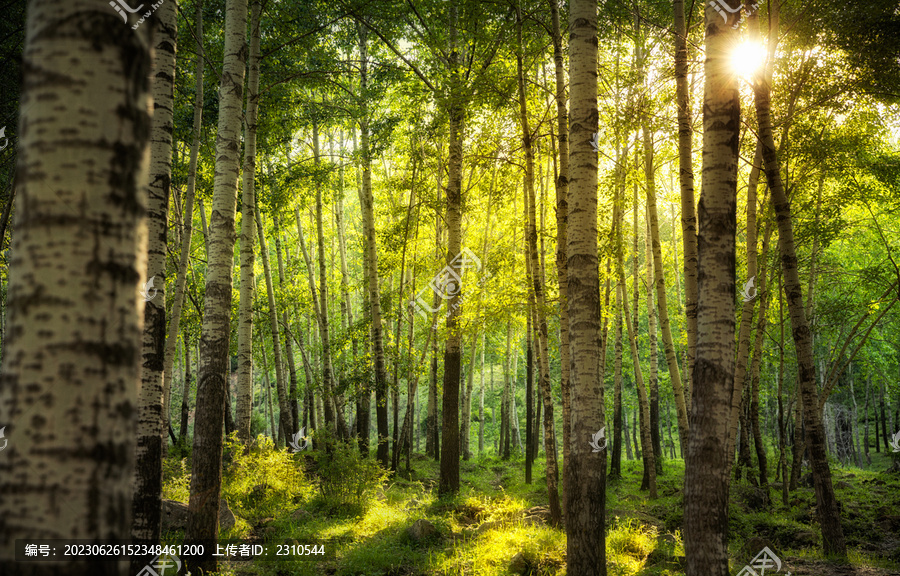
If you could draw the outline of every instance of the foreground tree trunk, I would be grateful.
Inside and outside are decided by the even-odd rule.
[[[230,329],[233,257],[235,238],[234,219],[240,155],[240,135],[246,46],[247,0],[227,0],[223,72],[219,94],[219,120],[216,149],[216,165],[209,236],[209,260],[205,290],[206,298],[201,330],[199,379],[198,383],[188,521],[185,533],[185,543],[217,540],[219,529],[218,515],[222,473],[223,428]],[[216,571],[217,562],[212,550],[207,545],[204,555],[189,557],[184,561],[188,570]]]
[[[699,208],[697,344],[694,369],[690,431],[686,457],[684,533],[688,575],[724,576],[728,574],[727,540],[729,472],[727,466],[727,429],[734,374],[734,314],[736,207],[736,187],[740,118],[740,106],[737,78],[729,66],[729,51],[738,38],[738,32],[731,27],[740,19],[740,9],[723,23],[720,14],[707,4],[705,8],[706,42],[702,190]]]
[[[603,383],[599,377],[599,355],[601,343],[600,293],[597,214],[598,196],[598,170],[597,155],[590,143],[598,127],[597,99],[598,95],[597,3],[589,0],[570,0],[570,71],[571,109],[569,124],[572,145],[570,153],[569,226],[567,231],[568,301],[571,359],[570,383],[571,409],[570,463],[566,467],[566,488],[567,573],[580,576],[606,576],[605,516],[606,492],[606,449],[594,453],[590,444],[595,434],[605,428]]]
[[[238,348],[236,422],[239,440],[249,448],[252,404],[252,350],[253,308],[255,288],[255,265],[254,246],[256,239],[255,210],[256,202],[255,194],[256,138],[259,97],[259,83],[260,35],[259,23],[261,8],[259,1],[254,0],[251,7],[250,54],[248,81],[248,96],[245,119],[245,145],[241,212],[240,263],[240,285],[238,329]]]
[[[147,222],[148,231],[147,280],[143,296],[145,301],[142,352],[142,362],[139,416],[137,430],[132,528],[131,537],[139,542],[149,544],[158,543],[160,536],[162,478],[162,455],[168,443],[166,434],[169,423],[169,389],[163,385],[166,327],[166,264],[169,196],[170,192],[174,101],[173,96],[177,38],[177,21],[175,3],[163,4],[155,14],[153,75],[151,79],[154,105],[152,130]],[[143,558],[134,557],[131,564],[132,570],[139,571],[145,563]]]
[[[101,572],[123,576],[131,573],[127,561],[108,563],[84,558],[45,565],[15,563],[14,540],[30,533],[45,538],[95,539],[128,535],[132,528],[132,489],[145,299],[138,294],[147,279],[147,184],[152,120],[150,114],[151,26],[140,28],[135,33],[84,3],[48,1],[29,4],[23,57],[24,89],[18,134],[17,205],[12,239],[6,333],[0,377],[0,422],[6,425],[0,468],[0,560],[5,575],[46,574],[86,576]],[[110,32],[114,41],[98,41],[98,29]],[[110,118],[119,129],[109,131]],[[161,393],[157,385],[157,417]]]
[[[834,555],[846,558],[847,552],[840,520],[839,505],[834,493],[825,446],[824,431],[821,424],[811,335],[803,303],[793,231],[791,208],[784,189],[772,126],[770,100],[770,84],[764,76],[758,74],[754,81],[754,98],[767,180],[779,230],[779,243],[785,290],[798,364],[798,381],[803,403],[803,419],[807,436],[817,504],[817,516],[822,530],[824,551],[826,555]],[[751,15],[750,26],[751,34],[758,37],[758,19]]]

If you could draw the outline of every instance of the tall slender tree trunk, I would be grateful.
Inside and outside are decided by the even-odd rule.
[[[470,445],[471,411],[471,400],[474,382],[474,366],[478,345],[478,334],[473,334],[473,338],[470,351],[469,360],[467,365],[466,384],[461,402],[461,412],[460,433],[461,455],[463,460],[469,460],[471,456]]]
[[[556,2],[549,2],[551,10],[552,38],[554,50],[555,96],[557,108],[557,122],[559,159],[555,185],[556,193],[557,239],[556,261],[559,290],[559,328],[560,382],[563,429],[563,459],[564,467],[570,464],[571,434],[571,410],[570,357],[566,247],[567,246],[569,167],[568,117],[563,42],[560,26],[559,7]],[[566,486],[570,475],[563,471],[563,490],[566,495],[571,490]]]
[[[614,369],[614,419],[613,442],[609,475],[611,479],[621,479],[621,472],[622,440],[623,430],[622,383],[622,327],[621,291],[625,288],[617,282],[615,326],[616,331]],[[625,440],[629,439],[625,430]],[[631,458],[629,447],[628,457]]]
[[[279,407],[278,430],[276,438],[276,446],[283,446],[296,431],[292,429],[291,413],[284,373],[284,367],[281,344],[280,327],[278,322],[276,305],[270,260],[261,217],[258,206],[254,209],[259,238],[259,247],[262,258],[267,290],[269,321],[273,342],[274,365],[277,397]]]
[[[449,123],[449,178],[446,192],[447,206],[445,218],[448,231],[448,243],[446,259],[449,266],[461,249],[463,144],[465,107],[462,80],[458,73],[460,66],[460,58],[458,50],[457,5],[452,2],[449,7],[449,58],[450,84],[447,108]],[[441,459],[439,489],[440,494],[455,493],[459,492],[459,399],[461,352],[459,319],[462,313],[461,289],[448,300],[449,310],[446,323],[447,335],[444,354],[444,370],[442,408],[443,413]]]
[[[317,183],[315,193],[315,208],[319,273],[318,316],[320,335],[322,347],[323,401],[324,410],[323,415],[326,426],[331,425],[335,434],[342,438],[342,428],[339,424],[340,413],[336,410],[334,399],[333,372],[331,349],[330,329],[328,308],[328,289],[326,275],[327,264],[325,258],[325,247],[323,221],[322,184]],[[312,124],[314,161],[317,167],[320,163],[318,122],[314,119]]]
[[[646,269],[646,300],[647,306],[650,366],[648,387],[649,397],[649,421],[652,447],[654,454],[655,471],[658,475],[662,475],[662,454],[659,436],[659,405],[657,315],[653,300],[653,285],[654,265],[652,253],[649,225],[647,220],[645,239],[646,253],[645,257]]]
[[[638,393],[641,437],[641,451],[644,467],[644,481],[640,489],[649,489],[651,499],[657,499],[655,454],[653,449],[650,428],[650,415],[649,400],[639,360],[639,355],[637,345],[637,336],[628,306],[628,298],[626,293],[623,289],[621,292],[625,317],[625,323],[628,328],[628,333],[634,368],[636,385]],[[619,274],[619,283],[625,286],[625,275],[620,251],[618,266]]]
[[[598,82],[597,3],[587,0],[570,0],[570,103],[569,133],[571,137],[567,237],[567,290],[571,356],[570,382],[571,410],[570,463],[567,467],[566,496],[567,570],[568,574],[606,576],[605,520],[606,512],[606,449],[595,453],[589,444],[596,432],[605,428],[603,383],[599,376],[598,358],[601,344],[600,291],[598,252],[598,169],[597,154],[591,145],[598,128],[597,98]]]
[[[377,250],[374,215],[374,205],[371,181],[371,155],[369,143],[369,121],[366,102],[362,99],[360,124],[361,138],[362,182],[361,196],[362,202],[362,213],[365,242],[365,257],[367,264],[367,291],[371,317],[372,343],[375,372],[376,418],[378,440],[376,455],[379,462],[386,468],[390,466],[388,438],[387,386],[388,382],[385,364],[377,259]],[[368,84],[367,69],[367,30],[364,25],[358,25],[360,57],[360,92],[365,93]]]
[[[867,375],[866,381],[865,398],[865,406],[864,410],[865,414],[864,421],[865,421],[864,428],[864,449],[867,465],[871,465],[871,458],[869,454],[869,402],[870,394],[869,394],[871,383],[871,375]]]
[[[754,93],[760,139],[762,143],[767,180],[779,229],[779,244],[788,306],[797,357],[799,375],[798,380],[803,401],[804,422],[809,440],[810,457],[817,503],[817,514],[823,534],[823,549],[826,554],[846,557],[846,546],[840,520],[840,513],[832,486],[830,470],[825,449],[824,433],[819,416],[815,369],[813,358],[811,335],[803,303],[794,241],[791,208],[784,190],[772,127],[770,100],[770,84],[764,76],[757,75],[754,81]],[[758,20],[752,14],[750,20],[751,33],[758,37]]]
[[[626,456],[628,460],[633,460],[635,457],[632,451],[631,442],[629,434],[629,429],[627,416],[629,412],[623,408],[623,427],[622,427],[626,452]]]
[[[277,428],[275,424],[274,413],[271,397],[271,383],[269,377],[269,372],[267,362],[267,352],[263,340],[261,330],[258,330],[263,372],[263,381],[266,392],[265,402],[267,406],[269,421],[269,427],[273,443],[277,443]]]
[[[536,198],[534,187],[534,156],[531,130],[528,119],[522,32],[522,10],[517,4],[517,50],[518,94],[521,132],[526,164],[524,177],[527,217],[527,248],[526,253],[529,257],[527,268],[531,282],[531,290],[535,322],[533,326],[537,347],[538,374],[543,408],[546,478],[549,499],[550,521],[551,525],[560,525],[561,515],[558,487],[558,466],[556,458],[556,443],[549,364],[548,329],[543,281],[538,256],[537,235]],[[532,458],[537,454],[537,433],[532,441],[533,449]],[[605,483],[605,469],[601,471]]]
[[[765,332],[766,332],[769,297],[767,266],[769,246],[772,229],[772,220],[767,219],[762,247],[762,260],[763,264],[759,277],[760,309],[757,321],[756,337],[754,347],[754,351],[749,374],[751,390],[750,409],[750,422],[752,427],[759,469],[760,485],[764,490],[768,502],[768,485],[767,454],[759,421],[759,388],[761,361],[764,352]],[[779,424],[779,439],[783,436]]]
[[[236,422],[239,440],[249,449],[252,403],[253,353],[252,349],[253,309],[255,286],[255,264],[254,245],[256,240],[255,205],[256,136],[259,99],[260,20],[261,6],[259,0],[253,0],[251,7],[251,18],[248,84],[248,95],[245,118],[245,145],[241,210],[240,261],[240,296],[238,316],[238,328],[237,405]]]
[[[235,238],[234,218],[240,155],[240,135],[246,48],[247,0],[226,0],[223,67],[219,95],[219,119],[216,148],[216,165],[209,236],[209,261],[206,278],[205,305],[201,329],[200,348],[201,356],[197,396],[188,520],[184,539],[186,543],[217,540],[219,528],[218,515],[222,473],[223,429],[231,314],[233,257]],[[185,565],[191,571],[217,571],[217,562],[212,549],[206,546],[204,554],[186,558]]]
[[[885,406],[885,379],[881,379],[881,384],[879,390],[880,391],[879,398],[880,409],[881,431],[881,436],[883,440],[885,452],[890,452],[889,435],[887,427],[886,411]]]
[[[643,135],[645,159],[645,177],[647,184],[647,205],[650,234],[653,277],[653,285],[655,286],[659,316],[659,327],[662,334],[665,356],[672,384],[678,422],[679,437],[682,444],[686,443],[689,429],[684,390],[673,339],[668,311],[657,209],[655,175],[653,163],[653,145],[648,118],[644,115]],[[648,269],[652,268],[648,263]]]
[[[187,184],[183,202],[184,206],[181,235],[181,247],[171,315],[166,342],[163,376],[164,380],[164,389],[171,386],[171,376],[175,355],[175,345],[178,339],[184,299],[187,273],[190,261],[190,250],[192,239],[195,192],[203,109],[203,82],[204,64],[202,38],[203,38],[202,0],[198,0],[195,13],[197,46],[197,54],[194,73],[195,83],[195,91],[193,115],[192,142],[190,151]],[[185,443],[187,424],[184,423],[179,442]],[[187,406],[183,397],[181,421],[185,422],[186,415],[184,411]],[[190,357],[190,348],[185,337],[186,359]],[[186,368],[190,367],[190,362],[186,360]],[[166,442],[162,442],[165,454]]]
[[[721,576],[728,574],[727,544],[729,471],[727,467],[727,430],[734,375],[734,309],[736,253],[736,186],[740,120],[740,105],[737,77],[729,66],[729,53],[739,34],[732,26],[740,19],[740,10],[730,15],[725,23],[711,5],[705,5],[706,52],[703,115],[703,156],[702,189],[698,212],[699,228],[697,247],[697,337],[695,362],[692,374],[693,383],[690,433],[686,458],[684,531],[688,573]],[[685,246],[685,261],[691,259]]]
[[[738,340],[738,345],[732,389],[726,451],[728,468],[732,466],[738,433],[738,423],[747,424],[743,419],[745,381],[748,373],[747,369],[754,312],[757,296],[764,287],[761,284],[765,274],[765,267],[757,280],[757,192],[762,155],[761,146],[757,143],[755,157],[749,176],[747,196],[746,241],[747,274],[741,294],[743,302]],[[742,426],[741,435],[741,454],[744,459],[748,458],[745,433],[746,426]]]
[[[854,381],[851,364],[848,370],[849,381],[850,385],[850,393],[853,404],[853,407],[851,415],[851,432],[854,436],[855,444],[854,448],[855,456],[855,462],[858,467],[862,467],[862,458],[859,437],[858,414],[858,406],[854,389]]]
[[[779,445],[781,470],[782,478],[782,504],[788,505],[788,497],[789,479],[787,467],[786,444],[786,424],[790,417],[785,418],[785,411],[782,395],[784,380],[784,323],[782,299],[779,281],[778,306],[780,339],[779,350],[779,362],[777,375],[778,397],[779,414],[778,415],[780,436],[779,437]]]
[[[169,423],[169,389],[163,385],[166,327],[166,270],[168,211],[171,180],[172,141],[174,129],[173,115],[174,101],[173,97],[177,38],[176,6],[172,3],[161,5],[154,20],[154,60],[151,80],[154,106],[151,137],[147,214],[148,245],[146,283],[143,289],[144,307],[141,384],[139,397],[131,537],[140,543],[153,544],[159,542],[161,526],[162,455],[168,444],[166,434]],[[135,557],[131,563],[131,570],[140,570],[145,559]]]
[[[6,333],[0,375],[0,420],[5,426],[4,450],[0,459],[0,566],[12,568],[10,574],[130,574],[127,562],[108,564],[82,557],[42,566],[15,563],[14,540],[29,534],[51,539],[74,538],[91,540],[129,534],[132,528],[132,493],[135,468],[135,430],[138,418],[145,299],[138,294],[147,279],[147,187],[150,172],[152,36],[151,26],[114,33],[119,41],[108,42],[103,32],[121,24],[83,2],[46,1],[29,4],[23,56],[24,90],[20,108],[16,193],[19,198],[12,235]],[[140,415],[148,453],[154,444],[159,458],[161,385],[155,384],[155,423]],[[118,129],[108,129],[112,118]]]
[[[526,440],[525,455],[525,484],[532,484],[532,467],[534,458],[533,409],[534,382],[533,333],[533,297],[529,289],[529,301],[526,307],[527,318],[526,325],[525,355],[526,363],[526,391],[525,395],[526,409],[526,429],[525,436]],[[530,269],[530,261],[527,245],[525,251],[525,259]]]
[[[485,392],[484,379],[485,357],[486,335],[482,335],[481,359],[480,363],[481,365],[479,379],[480,377],[479,410],[479,430],[478,434],[479,452],[479,456],[483,455],[484,449],[484,420],[485,416],[484,407]]]
[[[440,435],[438,400],[438,341],[436,333],[431,344],[430,375],[428,394],[428,422],[426,450],[436,461],[440,461]],[[434,213],[435,243],[435,255],[437,261],[440,257],[440,249],[442,234],[440,209],[436,208]],[[438,162],[436,196],[436,205],[441,206],[441,196],[443,172],[442,167],[442,158],[439,153]],[[436,331],[437,312],[435,312],[432,321],[431,332]],[[438,297],[436,293],[433,308],[437,308]],[[430,441],[431,451],[428,451],[428,441]]]
[[[690,93],[688,78],[689,64],[687,37],[688,32],[685,19],[684,0],[673,0],[674,20],[676,100],[678,128],[679,179],[681,195],[681,220],[683,243],[683,255],[685,294],[685,313],[687,328],[687,358],[684,382],[684,403],[686,411],[690,411],[694,364],[696,355],[697,333],[698,258],[697,251],[697,220],[694,195],[694,176],[692,160],[693,152]],[[684,432],[680,429],[685,426],[679,418],[679,429],[682,433],[689,432],[689,422]],[[681,437],[681,443],[683,447],[687,445],[687,437]]]
[[[193,380],[191,365],[192,363],[192,356],[190,340],[186,333],[183,337],[184,359],[184,366],[185,372],[183,385],[182,400],[180,418],[179,443],[182,447],[186,446],[189,421],[190,398],[191,384]]]
[[[511,455],[511,421],[510,414],[511,392],[511,381],[514,376],[510,371],[511,367],[512,325],[511,320],[508,320],[506,334],[506,349],[504,367],[504,386],[502,394],[501,435],[500,447],[501,446],[502,459],[509,459]]]
[[[283,307],[281,317],[284,334],[284,346],[287,368],[287,380],[289,384],[288,397],[292,431],[298,431],[300,427],[298,412],[298,386],[294,354],[287,307]],[[286,282],[281,242],[281,231],[280,220],[277,215],[273,215],[273,222],[278,268],[279,284],[284,291]]]

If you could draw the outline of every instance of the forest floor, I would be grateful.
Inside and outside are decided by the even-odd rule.
[[[289,575],[362,576],[565,574],[565,532],[546,525],[548,499],[541,458],[534,464],[534,483],[525,485],[522,459],[507,461],[486,457],[461,462],[461,493],[455,498],[437,498],[438,465],[433,460],[414,454],[411,471],[395,475],[363,497],[360,506],[342,507],[330,506],[317,482],[318,466],[314,456],[264,450],[251,456],[226,458],[223,494],[238,520],[221,537],[268,544],[328,542],[328,558],[315,560],[220,562],[220,576],[285,576]],[[771,509],[764,504],[763,491],[744,480],[732,484],[729,526],[730,574],[737,574],[767,545],[783,563],[777,574],[797,576],[900,576],[900,474],[884,474],[890,463],[887,455],[873,454],[871,469],[832,467],[834,482],[843,510],[842,523],[850,551],[848,564],[828,562],[821,555],[821,534],[814,520],[814,495],[811,487],[800,487],[789,495],[788,506],[782,505],[780,484],[770,485]],[[607,513],[607,563],[609,576],[672,576],[683,573],[684,554],[680,529],[683,517],[683,460],[665,460],[663,475],[658,477],[659,499],[649,500],[647,492],[639,490],[643,470],[639,461],[622,461],[622,479],[608,484]],[[188,464],[174,457],[167,460],[165,497],[186,502]],[[169,541],[180,541],[181,532],[166,532]],[[350,468],[338,477],[353,477]]]

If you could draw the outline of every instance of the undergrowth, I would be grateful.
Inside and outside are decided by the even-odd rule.
[[[288,449],[275,450],[270,441],[260,438],[246,455],[232,440],[227,444],[223,494],[238,518],[241,538],[258,538],[266,542],[325,540],[336,551],[333,559],[323,561],[261,562],[239,565],[219,564],[221,576],[333,576],[496,576],[512,574],[565,575],[566,539],[563,529],[545,524],[547,499],[543,459],[534,463],[534,483],[524,483],[521,458],[506,461],[484,456],[461,462],[461,491],[459,495],[437,497],[438,463],[415,454],[411,469],[388,475],[370,458],[362,459],[352,445],[335,443],[331,452],[292,454]],[[684,573],[683,516],[683,460],[666,460],[658,481],[659,499],[650,500],[646,491],[639,491],[642,469],[639,461],[622,461],[622,478],[607,483],[606,556],[609,576],[673,576]],[[789,566],[791,562],[821,561],[821,536],[816,526],[811,488],[793,490],[787,505],[782,504],[778,484],[770,484],[770,509],[755,510],[759,489],[743,480],[732,484],[729,523],[729,550],[732,572],[738,571],[763,543],[773,546]],[[834,471],[835,486],[845,511],[843,518],[853,565],[895,569],[899,560],[884,550],[893,533],[879,523],[900,507],[900,475],[887,475],[880,471],[844,468]],[[165,464],[164,497],[187,502],[190,477],[189,460],[171,458]],[[410,535],[409,528],[419,519],[429,522],[434,532],[419,541]]]

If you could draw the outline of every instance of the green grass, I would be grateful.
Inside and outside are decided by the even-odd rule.
[[[322,505],[317,473],[320,464],[309,453],[294,455],[262,444],[245,456],[233,448],[228,454],[222,491],[238,518],[237,525],[222,537],[249,538],[265,533],[265,541],[328,540],[336,547],[335,559],[322,561],[268,562],[220,567],[221,576],[332,575],[337,576],[508,575],[513,558],[529,574],[565,574],[565,531],[525,519],[527,509],[548,504],[542,459],[534,463],[534,483],[525,484],[522,459],[506,461],[484,456],[461,463],[461,491],[454,497],[437,498],[438,465],[420,454],[412,458],[412,470],[390,476],[384,484],[366,491],[363,506],[346,510]],[[607,562],[610,576],[669,575],[683,574],[683,461],[664,461],[664,474],[657,478],[659,498],[651,501],[646,491],[639,491],[642,473],[640,461],[622,461],[622,478],[607,485]],[[732,484],[729,523],[729,551],[733,573],[750,560],[745,549],[749,540],[760,537],[773,545],[784,561],[821,560],[821,537],[810,509],[815,504],[811,488],[801,488],[791,494],[787,507],[781,503],[780,490],[770,489],[771,510],[753,510],[746,502],[753,489],[746,480]],[[853,565],[896,570],[900,558],[890,554],[890,532],[877,524],[900,508],[900,476],[880,473],[890,464],[887,456],[878,459],[869,470],[834,467],[833,472],[837,494],[844,507],[843,523]],[[188,462],[172,459],[165,466],[164,496],[186,502],[189,479]],[[419,543],[409,539],[408,527],[421,518],[433,523],[437,534]],[[354,470],[352,463],[343,462],[341,470]],[[252,490],[261,485],[268,486],[263,494]]]

